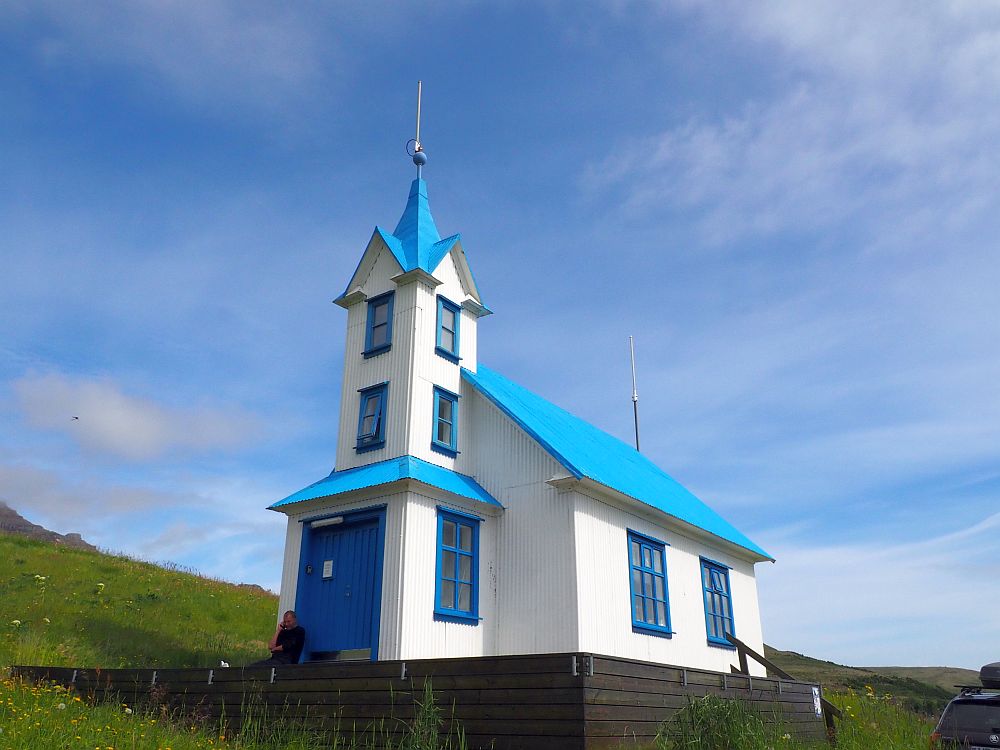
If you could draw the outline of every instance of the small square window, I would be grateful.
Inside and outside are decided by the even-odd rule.
[[[438,295],[436,345],[435,350],[437,354],[456,363],[460,362],[459,351],[461,308],[456,304]]]
[[[385,442],[385,431],[384,426],[387,401],[388,384],[381,384],[360,390],[360,399],[356,451],[361,452],[383,447]]]
[[[708,644],[733,648],[732,644],[726,639],[726,635],[735,635],[730,586],[729,567],[701,557],[702,579]]]
[[[633,631],[668,637],[672,634],[670,621],[668,587],[666,575],[665,552],[665,543],[632,531],[628,531],[631,604]]]
[[[365,345],[363,356],[367,358],[387,351],[391,348],[394,298],[394,292],[389,292],[373,298],[368,301]]]
[[[438,515],[436,591],[434,609],[436,619],[478,623],[479,519],[438,507]]]
[[[458,403],[458,395],[441,388],[434,387],[434,420],[431,446],[432,450],[452,456],[457,455]]]

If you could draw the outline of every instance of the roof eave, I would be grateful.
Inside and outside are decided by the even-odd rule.
[[[409,490],[417,491],[423,494],[438,497],[443,502],[470,505],[487,516],[500,515],[506,508],[498,502],[494,504],[475,498],[453,492],[412,477],[404,477],[362,488],[348,490],[343,492],[320,495],[284,504],[280,501],[268,507],[267,510],[281,513],[287,516],[296,515],[333,503],[344,504],[381,497]]]
[[[288,509],[293,508],[298,512],[304,502],[314,504],[318,501],[335,498],[340,502],[346,502],[363,497],[382,495],[396,490],[397,485],[406,488],[412,483],[431,488],[441,496],[461,499],[479,506],[493,507],[503,511],[503,505],[471,477],[440,467],[410,456],[402,456],[372,465],[357,467],[340,472],[335,472],[270,505],[267,509],[288,514]],[[371,469],[375,467],[394,469],[400,473],[395,476],[387,476],[371,483],[327,492],[323,486],[343,479],[345,474],[364,475],[366,469]],[[448,481],[442,483],[434,482],[434,472],[446,472]],[[428,472],[432,475],[421,477],[416,475]]]

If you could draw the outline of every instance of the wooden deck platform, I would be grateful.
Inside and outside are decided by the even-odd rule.
[[[241,705],[252,703],[278,715],[300,719],[316,729],[363,733],[381,720],[388,729],[413,716],[415,698],[421,698],[427,679],[444,714],[462,723],[470,748],[572,750],[616,747],[641,748],[653,738],[660,724],[693,698],[710,694],[750,702],[768,716],[780,714],[797,737],[825,737],[825,724],[814,708],[814,684],[683,668],[587,653],[561,653],[533,655],[399,661],[307,664],[294,666],[199,669],[83,669],[19,666],[12,671],[25,679],[54,681],[97,699],[118,699],[132,703],[148,702],[152,696],[212,721],[224,714],[234,729],[239,727]]]

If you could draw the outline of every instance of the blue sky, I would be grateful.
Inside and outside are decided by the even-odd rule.
[[[414,173],[402,147],[412,135],[416,79],[424,79],[423,139],[432,207],[442,234],[459,232],[492,315],[480,327],[480,360],[627,441],[631,431],[627,335],[636,336],[644,451],[779,559],[758,569],[766,642],[850,664],[978,665],[996,659],[1000,606],[993,563],[1000,557],[1000,200],[1000,6],[987,3],[635,1],[392,4],[388,3],[140,2],[14,2],[0,8],[0,496],[31,519],[111,549],[277,588],[284,520],[264,507],[328,473],[333,462],[345,315],[329,302],[342,290],[376,223],[394,227]]]

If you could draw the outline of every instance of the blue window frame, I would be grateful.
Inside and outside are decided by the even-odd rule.
[[[389,292],[372,298],[368,302],[365,345],[363,356],[367,358],[387,351],[391,348],[394,296],[394,292]]]
[[[439,387],[435,386],[434,391],[434,405],[433,432],[431,446],[432,450],[452,456],[457,455],[458,405],[458,395]]]
[[[734,648],[725,638],[726,634],[735,635],[728,566],[701,557],[701,571],[704,599],[708,644]]]
[[[460,306],[438,295],[437,302],[436,353],[441,356],[453,362],[458,363],[460,359],[459,354],[460,326],[461,310]]]
[[[437,619],[474,623],[478,623],[479,531],[481,518],[438,507],[436,579],[434,612]]]
[[[385,420],[387,401],[388,383],[383,383],[359,390],[360,398],[356,451],[361,452],[378,449],[385,445]]]
[[[663,542],[639,533],[629,530],[628,535],[631,605],[633,630],[667,637],[672,634],[670,622],[669,601],[666,572],[665,549],[667,545]]]

